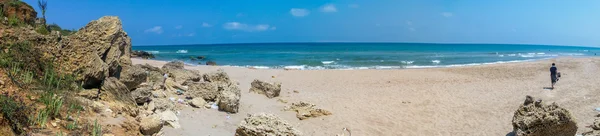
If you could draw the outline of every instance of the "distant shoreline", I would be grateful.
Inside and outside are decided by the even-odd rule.
[[[539,44],[517,43],[513,44],[503,43],[437,43],[415,42],[243,42],[241,43],[209,43],[187,44],[173,44],[151,45],[132,45],[133,47],[156,46],[183,46],[206,45],[257,45],[280,44],[436,44],[459,45],[504,45],[527,46],[557,46],[564,47],[562,46],[571,47],[579,47],[592,48],[596,48],[600,49],[600,47],[596,46],[584,45],[563,45],[543,44]]]

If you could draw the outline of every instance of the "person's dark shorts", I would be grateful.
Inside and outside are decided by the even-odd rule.
[[[557,81],[558,79],[556,75],[551,75],[551,79],[552,83],[558,82]]]

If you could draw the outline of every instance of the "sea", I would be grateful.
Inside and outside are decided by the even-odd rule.
[[[331,69],[395,69],[449,67],[481,65],[539,60],[565,56],[576,57],[587,57],[600,55],[600,48],[590,47],[568,46],[530,45],[496,44],[442,44],[420,43],[249,43],[245,44],[210,44],[188,45],[163,45],[133,46],[132,49],[146,51],[154,54],[157,60],[170,61],[179,60],[191,65],[205,65],[207,61],[213,61],[222,66],[245,67],[261,69],[297,69],[308,70]],[[205,59],[191,59],[199,56]]]

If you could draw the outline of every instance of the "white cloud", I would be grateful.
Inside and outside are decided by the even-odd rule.
[[[453,13],[449,12],[442,12],[441,15],[445,17],[452,17],[453,15]]]
[[[213,26],[205,22],[203,22],[202,25],[202,27],[211,27]]]
[[[182,29],[184,27],[181,25],[179,25],[174,28],[176,29]]]
[[[322,11],[320,12],[337,12],[337,7],[336,9],[335,5],[331,4],[325,4],[327,5],[323,5],[320,10]]]
[[[163,31],[161,26],[155,26],[155,27],[147,29],[143,32],[147,33],[152,33],[161,34]]]
[[[257,25],[245,24],[237,22],[228,22],[223,25],[223,28],[229,30],[237,30],[250,32],[263,31],[269,30],[269,29],[273,30],[277,29],[273,26],[273,27],[267,24],[259,24]]]
[[[300,17],[308,16],[310,13],[311,12],[306,9],[294,8],[293,7],[290,11],[290,12],[293,16]]]
[[[348,7],[351,8],[359,8],[359,5],[357,4],[349,4]]]

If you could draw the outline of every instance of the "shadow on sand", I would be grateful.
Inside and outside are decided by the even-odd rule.
[[[555,88],[551,87],[543,87],[543,89],[553,90]]]
[[[515,136],[515,133],[514,132],[510,132],[505,135],[507,136]]]

